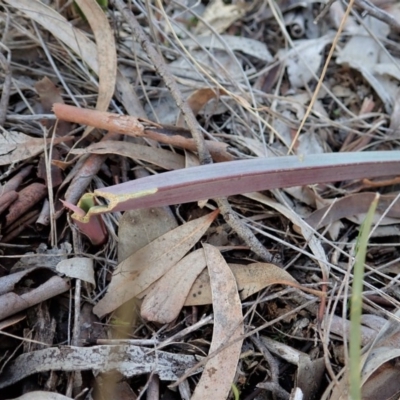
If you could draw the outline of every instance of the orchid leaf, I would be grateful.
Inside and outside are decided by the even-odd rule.
[[[93,216],[103,213],[143,208],[164,206],[191,202],[211,198],[223,197],[257,191],[339,181],[387,176],[400,174],[400,151],[378,151],[370,152],[336,153],[300,156],[289,156],[273,158],[261,158],[233,161],[195,167],[167,172],[96,190],[92,193],[85,194],[82,198],[85,202],[90,198],[101,197],[107,201],[107,205],[91,207],[84,216],[79,216],[75,213],[72,218],[81,221],[88,221]]]

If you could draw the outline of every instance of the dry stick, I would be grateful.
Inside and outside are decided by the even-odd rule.
[[[81,295],[82,281],[78,277],[75,281],[74,306],[74,313],[72,341],[72,345],[77,347],[81,345],[80,337],[81,327],[80,319],[81,315]],[[69,373],[66,395],[67,396],[71,397],[73,392],[74,384],[77,381],[81,379],[79,370],[70,374]],[[81,245],[77,231],[73,229],[72,232],[73,242],[73,246],[75,254],[80,255],[82,252]],[[72,310],[69,311],[72,312]]]
[[[12,78],[10,66],[11,60],[10,51],[8,51],[7,59],[0,51],[0,63],[4,70],[5,78],[3,84],[3,88],[1,97],[0,102],[0,126],[4,126],[6,118],[8,102],[9,102],[10,93]]]
[[[221,213],[228,224],[245,242],[249,247],[251,251],[252,251],[264,260],[268,262],[272,262],[274,257],[261,243],[250,229],[244,224],[240,220],[237,215],[232,209],[229,203],[226,198],[219,198],[221,199],[216,199],[216,201]]]
[[[274,394],[278,394],[280,398],[285,399],[289,399],[289,393],[284,390],[279,384],[279,370],[278,363],[265,345],[259,338],[255,335],[250,338],[254,344],[263,355],[264,359],[266,360],[269,365],[269,367],[271,378],[271,382],[263,382],[263,388],[269,390]]]
[[[168,69],[163,59],[157,52],[132,13],[122,0],[113,0],[116,6],[123,16],[131,29],[134,40],[140,44],[153,64],[156,70],[165,83],[181,112],[196,143],[198,153],[201,164],[208,164],[212,163],[212,158],[206,144],[198,122],[192,110],[184,99],[181,92],[177,86],[175,79]],[[225,220],[234,231],[242,238],[252,251],[264,260],[271,263],[273,256],[259,241],[251,230],[243,224],[233,211],[226,198],[222,198],[216,200],[218,206]]]
[[[314,21],[314,24],[318,24],[320,20],[326,16],[329,11],[329,10],[332,5],[336,0],[328,0],[328,1],[324,6],[322,10],[317,16]]]
[[[354,0],[355,4],[362,8],[370,15],[386,23],[391,26],[397,30],[400,30],[400,23],[391,15],[385,11],[375,6],[374,4],[367,0]]]

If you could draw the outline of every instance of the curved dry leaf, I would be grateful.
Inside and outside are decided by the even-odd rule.
[[[203,16],[203,20],[213,27],[213,30],[219,33],[223,32],[231,25],[245,15],[248,9],[248,7],[245,2],[239,2],[236,4],[226,4],[221,0],[214,0],[209,3],[204,12]],[[210,30],[207,25],[199,22],[195,30],[195,34],[206,35]]]
[[[229,35],[225,34],[218,37],[214,35],[196,37],[196,39],[189,38],[182,40],[183,45],[190,48],[199,48],[203,47],[215,49],[240,51],[244,53],[269,63],[273,61],[273,57],[269,51],[265,43],[251,38],[240,36]]]
[[[181,260],[174,266],[149,289],[141,306],[141,313],[142,317],[150,321],[155,321],[163,324],[172,322],[178,316],[193,285],[193,283],[201,272],[206,266],[206,261],[203,249],[199,249],[189,254]]]
[[[116,154],[136,160],[142,160],[153,164],[167,170],[181,169],[185,167],[185,157],[179,154],[167,150],[141,145],[135,143],[116,141],[108,141],[104,142],[94,143],[83,149],[74,149],[69,153],[76,154]]]
[[[362,371],[362,399],[369,400],[389,400],[394,398],[398,398],[398,393],[400,389],[400,384],[398,377],[400,371],[394,360],[400,356],[400,349],[391,347],[380,347],[371,352],[367,362]],[[336,400],[341,400],[348,389],[348,374],[345,373],[338,386],[335,386],[329,399]],[[328,395],[329,387],[326,393]]]
[[[117,74],[117,64],[116,49],[114,35],[105,13],[97,2],[92,0],[75,0],[87,19],[94,34],[98,51],[97,52],[97,57],[99,68],[98,72],[99,80],[98,97],[96,105],[96,109],[100,111],[106,111],[114,94]],[[84,137],[92,131],[93,127],[87,127],[82,137]]]
[[[191,399],[194,400],[213,399],[227,399],[234,379],[240,355],[243,340],[240,339],[244,332],[242,309],[235,278],[227,264],[218,249],[213,246],[207,244],[203,244],[205,256],[211,280],[211,287],[213,300],[214,320],[214,326],[212,340],[209,352],[211,357],[204,366],[204,370]],[[229,342],[234,342],[228,347],[214,355],[211,355]]]
[[[370,361],[371,357],[368,353],[380,347],[390,347],[394,349],[400,348],[400,326],[399,324],[400,310],[397,310],[393,317],[386,321],[384,325],[380,329],[368,351],[364,356],[364,360],[366,364]]]
[[[392,400],[399,399],[400,387],[400,382],[398,378],[400,372],[400,368],[395,361],[383,364],[379,370],[363,385],[362,390],[362,400],[373,400],[377,399],[384,400]]]
[[[33,138],[20,132],[11,132],[7,132],[0,135],[0,165],[6,165],[19,162],[38,155],[44,151],[46,145],[50,143],[51,139]],[[73,139],[55,138],[54,144],[60,143],[66,140],[71,140]]]
[[[224,90],[220,90],[219,88],[211,88],[205,87],[207,88],[202,88],[198,89],[192,93],[190,95],[187,99],[187,103],[192,110],[196,116],[200,111],[210,100],[218,97],[225,94]],[[185,127],[186,125],[182,113],[180,112],[177,119],[176,126],[181,127]]]
[[[118,307],[147,289],[150,285],[161,277],[171,268],[185,255],[203,235],[216,217],[219,211],[217,210],[205,216],[189,222],[161,236],[120,263],[113,274],[108,290],[104,298],[94,307],[93,312],[100,317],[108,313],[113,311]]]
[[[323,321],[323,325],[324,329],[329,329],[329,332],[336,334],[341,337],[345,336],[349,339],[351,327],[350,321],[338,316],[334,315],[329,317],[329,326],[326,325],[326,320]],[[377,334],[376,330],[370,328],[370,327],[362,325],[361,328],[361,338],[360,338],[362,346],[364,346],[371,342],[376,336]]]
[[[169,207],[154,208],[126,211],[119,220],[118,237],[118,262],[121,262],[134,253],[162,235],[178,227],[176,219]]]
[[[286,271],[273,264],[265,263],[254,263],[247,265],[231,264],[229,265],[235,277],[237,284],[241,300],[243,300],[255,293],[273,284],[288,284],[300,286],[294,278]],[[207,270],[204,270],[194,283],[186,299],[185,306],[203,305],[212,303],[210,277]]]
[[[400,357],[400,349],[396,348],[389,346],[391,347],[380,347],[371,351],[368,356],[368,359],[362,370],[362,383],[364,384],[378,369],[380,367],[387,362],[395,358]]]
[[[95,283],[93,264],[93,259],[85,257],[73,257],[75,258],[66,259],[59,262],[56,267],[57,271],[71,278],[76,278],[92,284],[96,288],[96,281]]]
[[[376,195],[375,193],[364,192],[349,195],[335,201],[331,204],[319,209],[306,218],[304,221],[315,229],[320,229],[343,218],[353,217],[354,215],[366,213]],[[376,210],[381,214],[385,213],[386,217],[400,218],[400,203],[399,199],[388,209],[388,208],[396,197],[392,195],[384,195],[379,198],[379,203]]]
[[[71,400],[72,398],[53,392],[37,391],[33,391],[28,393],[27,393],[14,399],[9,399],[12,400]]]
[[[42,107],[42,113],[50,113],[52,109],[53,103],[64,103],[64,101],[61,94],[61,90],[46,76],[34,84],[34,87],[40,98],[40,102]],[[42,121],[42,124],[48,129],[54,125],[56,129],[56,136],[58,137],[67,135],[71,128],[71,124],[66,121],[58,121],[55,126],[55,121],[46,120],[48,121]]]
[[[362,391],[363,399],[376,399],[379,392],[379,399],[391,399],[393,395],[397,393],[400,388],[398,380],[394,381],[392,376],[398,376],[399,371],[396,363],[391,361],[400,356],[399,344],[400,342],[400,329],[398,319],[400,315],[400,311],[397,311],[394,317],[386,321],[377,334],[374,329],[373,342],[369,344],[366,351],[362,357]],[[348,382],[348,374],[345,373],[338,386],[330,387],[326,390],[323,398],[327,398],[332,389],[332,394],[329,398],[335,400],[340,400],[343,392],[347,390]],[[378,327],[383,320],[371,321],[371,318],[367,318],[369,323],[373,322]]]

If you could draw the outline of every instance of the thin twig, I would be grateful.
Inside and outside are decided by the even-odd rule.
[[[226,198],[216,199],[217,204],[224,219],[231,228],[237,233],[240,238],[244,240],[251,250],[266,262],[272,262],[273,256],[261,243],[257,238],[253,232],[238,218],[237,214],[233,211],[231,206]]]
[[[336,0],[329,0],[324,6],[322,10],[317,16],[314,21],[314,24],[318,24],[319,23],[321,19],[325,17],[329,11],[329,10],[332,5]]]
[[[254,344],[263,355],[265,360],[268,362],[270,370],[271,378],[271,382],[265,382],[258,386],[268,390],[272,391],[272,393],[277,394],[279,398],[289,399],[289,395],[279,384],[279,370],[278,363],[265,345],[261,340],[254,335],[250,338]]]
[[[370,15],[386,23],[392,27],[398,30],[400,30],[400,23],[392,16],[385,11],[377,7],[369,1],[367,0],[354,0],[355,4],[362,8],[364,10]]]
[[[5,78],[3,84],[3,88],[0,101],[0,126],[4,126],[6,118],[8,103],[9,102],[12,78],[10,65],[11,61],[11,53],[3,44],[2,47],[7,49],[7,59],[0,51],[0,64],[3,66]]]

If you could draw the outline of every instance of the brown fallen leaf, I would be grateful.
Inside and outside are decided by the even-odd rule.
[[[245,14],[251,7],[245,3],[239,2],[236,4],[226,4],[221,0],[216,0],[209,2],[203,14],[202,19],[205,23],[199,21],[195,29],[195,33],[200,36],[209,34],[209,26],[213,26],[213,32],[222,33],[231,25]]]
[[[97,49],[97,59],[99,68],[98,73],[99,79],[98,96],[96,105],[96,109],[102,111],[106,111],[114,94],[117,76],[117,56],[114,33],[110,26],[109,22],[105,13],[97,2],[92,0],[75,0],[81,10],[85,15],[95,37]],[[93,127],[87,127],[82,137],[87,136],[93,129]]]
[[[212,340],[209,352],[211,357],[204,366],[204,370],[191,399],[194,400],[213,399],[227,399],[233,383],[240,355],[243,340],[240,339],[244,332],[242,309],[235,278],[227,264],[218,249],[213,246],[207,244],[203,244],[206,259],[211,281],[211,287],[213,300],[214,320],[214,326]],[[214,355],[211,355],[229,342],[234,342],[228,347]]]
[[[53,103],[64,103],[61,93],[60,89],[46,76],[39,81],[35,83],[35,89],[38,94],[40,98],[40,102],[42,109],[42,113],[50,113],[52,109]],[[71,129],[71,123],[64,121],[59,120],[56,125],[56,137],[65,136]],[[47,120],[43,120],[41,123],[49,130],[53,127],[55,121]]]
[[[265,263],[255,263],[247,265],[231,264],[229,265],[235,277],[237,284],[241,300],[243,300],[268,286],[275,284],[289,284],[296,287],[301,287],[293,277],[286,271],[273,264]],[[186,306],[204,305],[212,303],[210,276],[207,270],[204,270],[195,281],[188,295],[184,304]]]
[[[176,219],[171,210],[167,207],[133,210],[125,212],[119,221],[118,238],[118,262],[120,263],[134,253],[147,245],[157,238],[178,227]]]
[[[141,306],[141,313],[142,317],[150,321],[155,321],[163,324],[172,322],[179,314],[183,306],[193,284],[200,273],[206,266],[206,261],[203,249],[199,249],[191,253],[182,259],[163,276],[146,292],[146,296]],[[211,289],[209,286],[211,296]]]
[[[129,211],[125,212],[119,222],[118,237],[118,262],[120,263],[130,256],[161,236],[173,230],[179,226],[171,210],[167,207],[159,208],[155,208]],[[123,326],[114,326],[110,333],[113,338],[118,339],[130,337],[131,326],[135,325],[138,315],[136,311],[139,307],[140,300],[134,298],[120,306],[113,314],[116,320],[123,321]],[[113,388],[111,392],[115,391],[117,383],[110,377],[105,377],[105,387]],[[146,170],[135,170],[136,177],[148,174]],[[134,308],[135,312],[131,312]]]
[[[145,290],[154,282],[160,278],[184,256],[203,235],[216,217],[219,211],[217,210],[205,216],[189,222],[161,236],[120,263],[114,272],[107,292],[103,299],[94,307],[93,312],[100,317],[115,310],[116,308]]]
[[[400,327],[398,321],[400,314],[398,310],[394,316],[385,323],[378,332],[374,331],[373,339],[372,343],[368,343],[364,348],[364,353],[361,360],[361,371],[362,399],[369,400],[388,400],[398,398],[398,394],[400,390],[400,382],[398,378],[400,369],[394,360],[400,357],[400,352],[399,348],[400,342]],[[344,369],[344,373],[342,378],[337,386],[329,385],[321,399],[341,400],[343,396],[348,390],[348,372]]]
[[[0,165],[6,165],[19,162],[38,155],[44,151],[46,145],[50,144],[50,139],[34,138],[19,132],[8,132],[0,136]],[[73,138],[55,138],[52,143],[55,145],[64,141],[69,141]]]
[[[343,218],[350,217],[359,214],[363,214],[367,212],[376,194],[365,192],[363,193],[351,194],[335,201],[333,203],[319,209],[306,218],[305,222],[315,229],[320,229]],[[379,201],[377,208],[377,212],[381,214],[385,213],[385,217],[400,218],[400,201],[398,200],[388,209],[388,208],[396,197],[393,195],[381,195]],[[334,200],[328,202],[330,203]]]
[[[196,116],[200,111],[210,100],[226,93],[218,88],[211,88],[205,87],[207,88],[201,88],[196,90],[187,98],[187,102],[189,106],[192,110]],[[184,119],[181,111],[177,119],[176,126],[181,127],[185,127]]]
[[[108,141],[104,142],[95,143],[83,149],[74,149],[69,153],[76,154],[116,154],[136,160],[142,160],[153,164],[167,170],[171,170],[180,169],[185,167],[185,157],[167,150],[141,145],[135,143],[116,141]]]

